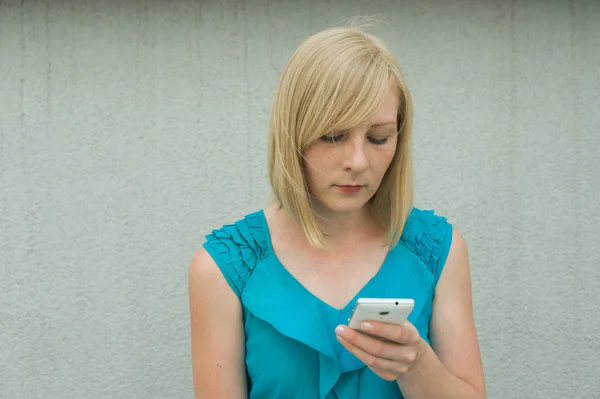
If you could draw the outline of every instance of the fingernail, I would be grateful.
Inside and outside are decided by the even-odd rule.
[[[345,327],[341,325],[336,327],[335,332],[338,334],[343,334],[345,330]]]
[[[365,331],[370,331],[372,329],[372,325],[371,324],[367,322],[363,322],[361,325],[361,329]]]

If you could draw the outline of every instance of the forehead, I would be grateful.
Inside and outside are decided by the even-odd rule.
[[[395,87],[390,87],[387,92],[381,104],[375,112],[373,116],[372,125],[379,125],[396,124],[399,105],[398,92]]]

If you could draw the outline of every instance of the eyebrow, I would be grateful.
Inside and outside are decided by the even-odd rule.
[[[396,126],[398,124],[394,121],[392,122],[386,122],[375,124],[370,125],[369,128],[375,128],[385,126],[392,125]]]

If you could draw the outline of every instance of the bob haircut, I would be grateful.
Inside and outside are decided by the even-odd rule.
[[[386,228],[386,245],[392,247],[397,244],[413,205],[413,182],[410,143],[413,120],[413,108],[411,96],[398,63],[386,46],[381,40],[357,27],[336,27],[319,32],[306,39],[296,50],[282,72],[275,94],[269,122],[268,161],[268,176],[272,191],[272,200],[301,225],[307,238],[312,246],[324,250],[326,235],[317,223],[305,174],[303,157],[305,150],[322,136],[334,130],[349,129],[364,123],[368,123],[382,102],[390,86],[396,86],[399,98],[399,107],[397,115],[398,141],[395,155],[377,191],[368,203],[379,223]]]

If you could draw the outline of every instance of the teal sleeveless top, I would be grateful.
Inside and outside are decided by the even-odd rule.
[[[390,399],[403,397],[396,382],[384,380],[371,371],[365,364],[349,352],[337,341],[334,329],[339,324],[346,324],[358,297],[413,298],[416,304],[408,320],[418,329],[422,338],[429,343],[429,329],[434,291],[448,254],[452,238],[452,227],[442,216],[414,208],[407,220],[399,243],[391,249],[378,272],[343,309],[333,308],[312,294],[286,270],[274,253],[265,216],[262,210],[248,215],[236,223],[224,226],[208,235],[204,247],[217,264],[231,288],[239,298],[242,306],[245,334],[248,395],[250,399],[291,398],[347,399]]]

